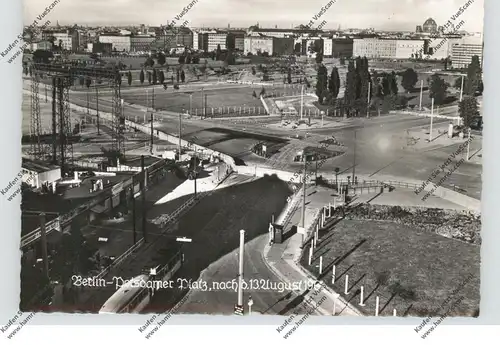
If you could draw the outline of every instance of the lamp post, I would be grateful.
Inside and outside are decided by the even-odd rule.
[[[356,129],[354,132],[354,144],[353,161],[352,179],[354,181],[355,176],[356,158]]]

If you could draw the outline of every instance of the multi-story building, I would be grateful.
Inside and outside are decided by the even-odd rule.
[[[52,50],[52,43],[48,41],[38,41],[40,42],[35,42],[31,43],[30,48],[31,51],[41,50],[45,50],[49,51]]]
[[[71,29],[67,29],[69,30],[45,31],[42,32],[42,40],[51,40],[53,37],[54,45],[58,46],[60,45],[62,49],[69,51],[76,52],[79,46],[79,34],[77,30]]]
[[[466,68],[470,64],[472,60],[472,56],[477,55],[482,67],[483,49],[483,43],[482,36],[466,36],[461,39],[454,42],[451,46],[451,56],[452,66],[455,68]]]
[[[273,37],[261,36],[247,36],[244,40],[244,54],[251,53],[257,55],[258,53],[262,53],[266,52],[270,55],[274,54],[273,53]]]
[[[122,52],[129,52],[131,49],[131,36],[123,36],[116,33],[104,33],[99,36],[99,42],[102,43],[111,43],[113,48],[113,51]]]
[[[323,40],[323,53],[325,57],[332,57],[333,55],[333,39],[327,38]]]
[[[202,36],[203,36],[201,40],[202,48],[200,48],[206,52],[211,52],[216,50],[219,45],[221,50],[226,49],[226,44],[227,32],[217,31],[210,31],[212,32],[203,33]]]
[[[113,50],[112,44],[110,43],[88,43],[87,46],[87,51],[91,53],[97,53],[106,54],[111,54]]]
[[[396,55],[396,40],[389,40],[374,38],[367,38],[363,39],[353,39],[353,57],[381,58],[394,58]]]
[[[370,58],[381,58],[404,59],[410,59],[416,54],[424,51],[424,40],[387,39],[369,38],[363,39],[353,39],[353,56],[358,56]]]
[[[152,44],[157,40],[157,38],[149,35],[133,35],[131,36],[130,37],[130,51],[135,52],[139,52],[150,51],[151,49]]]
[[[332,57],[337,58],[343,57],[348,58],[352,57],[353,55],[353,40],[348,38],[333,38],[332,41]]]
[[[273,37],[272,44],[272,51],[271,55],[283,56],[286,55],[293,55],[294,49],[294,39],[292,38],[279,38]]]

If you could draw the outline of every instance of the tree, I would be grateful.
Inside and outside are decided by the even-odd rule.
[[[446,94],[448,86],[448,84],[441,78],[436,74],[435,74],[430,77],[428,81],[429,85],[429,89],[430,97],[435,99],[434,100],[435,104],[439,105],[443,104],[446,98]]]
[[[478,92],[480,81],[483,79],[481,78],[482,72],[479,57],[476,55],[474,55],[467,69],[467,75],[466,82],[464,85],[464,94],[472,96],[476,95],[477,90]]]
[[[128,83],[129,87],[131,85],[132,81],[132,74],[130,70],[127,75]]]
[[[470,127],[473,118],[479,116],[479,112],[477,99],[476,98],[472,96],[466,95],[459,104],[459,114],[462,119],[463,119],[463,123],[465,127]]]
[[[228,33],[226,37],[226,48],[229,50],[234,50],[235,48],[235,38],[236,38],[234,34],[232,33]]]
[[[191,64],[192,62],[192,58],[191,54],[187,54],[186,59],[186,64]]]
[[[221,48],[219,43],[217,46],[217,48],[215,56],[215,60],[219,61],[221,56]]]
[[[264,87],[262,87],[260,93],[259,92],[259,97],[262,97],[266,95],[266,91]]]
[[[185,82],[185,74],[184,70],[182,70],[180,76],[182,84],[183,83]]]
[[[330,93],[332,102],[332,104],[335,104],[335,100],[336,100],[340,90],[340,78],[337,67],[333,67],[329,80],[328,85],[328,89]]]
[[[418,76],[416,72],[411,68],[408,68],[403,72],[401,85],[403,86],[403,87],[408,93],[413,90],[418,80]]]
[[[252,75],[256,75],[256,70],[254,66],[251,67],[252,73]]]
[[[256,94],[255,90],[253,90],[252,97],[257,98],[257,94]]]
[[[81,87],[82,85],[82,88],[85,84],[85,78],[84,76],[80,76],[79,79],[79,83]]]
[[[180,63],[178,64],[184,64],[186,59],[186,57],[183,53],[183,55],[179,56],[178,62]]]
[[[155,69],[153,69],[152,78],[153,84],[156,85],[157,83],[157,70]]]
[[[289,66],[287,73],[287,81],[290,85],[292,83],[291,70],[291,69]]]
[[[324,97],[326,90],[327,92],[328,78],[328,72],[326,67],[322,64],[321,64],[318,69],[317,75],[316,90],[316,94],[318,97],[319,104],[323,104]]]
[[[157,55],[157,61],[160,66],[162,66],[166,63],[166,59],[165,54],[164,54],[161,52],[160,51]]]
[[[343,65],[341,66],[345,65],[345,57],[341,56],[340,55],[339,63],[340,61],[340,65]]]
[[[391,93],[394,95],[398,95],[398,91],[399,91],[397,83],[397,76],[394,71],[392,73],[391,71],[391,76],[390,83]]]
[[[180,73],[179,69],[177,69],[176,74],[176,80],[178,84],[180,80]]]
[[[348,107],[352,107],[356,98],[356,72],[353,59],[352,61],[351,59],[348,64],[348,70],[346,75],[346,79],[344,97],[344,104]],[[348,113],[349,115],[349,111],[348,109]]]
[[[144,82],[145,77],[144,72],[145,71],[141,69],[140,74],[140,83],[143,84]]]
[[[145,62],[144,65],[144,67],[153,67],[155,63],[153,58],[152,57],[148,57]]]
[[[162,84],[163,84],[165,80],[165,76],[163,71],[161,69],[159,72],[159,83]]]
[[[152,73],[148,71],[147,74],[148,72],[148,82],[151,86],[152,78]]]
[[[86,80],[86,87],[89,88],[90,88],[90,87],[92,83],[92,79],[89,77],[87,77]]]

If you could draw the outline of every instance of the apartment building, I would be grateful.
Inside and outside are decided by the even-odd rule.
[[[353,39],[353,56],[357,57],[358,56],[370,58],[381,58],[404,59],[411,59],[415,54],[424,52],[424,40],[398,39],[365,38],[363,39]]]
[[[451,56],[452,66],[455,68],[466,68],[470,64],[472,60],[472,56],[477,55],[479,58],[482,67],[483,51],[483,41],[482,36],[476,35],[478,36],[466,36],[461,39],[454,42],[451,46]]]
[[[79,34],[77,30],[71,29],[66,30],[46,31],[42,31],[42,40],[50,40],[53,38],[55,47],[61,45],[61,48],[68,51],[75,52],[79,49]]]
[[[104,33],[99,36],[99,42],[102,43],[111,43],[113,48],[113,51],[122,52],[129,52],[131,49],[131,36],[123,36],[119,34],[115,33]]]

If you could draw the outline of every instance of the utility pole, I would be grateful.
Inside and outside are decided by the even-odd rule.
[[[300,120],[302,120],[303,116],[303,93],[304,85],[302,85],[301,88],[301,95],[300,112]]]
[[[197,175],[198,161],[196,151],[196,147],[194,147],[194,170],[193,168],[194,176],[194,193],[195,199],[197,196]]]
[[[146,207],[145,188],[147,176],[145,170],[144,155],[141,155],[141,185],[142,207],[142,227],[144,242],[145,243],[147,242],[146,225]]]
[[[45,225],[45,213],[41,212],[43,213],[40,213],[40,236],[42,248],[43,266],[44,275],[46,276],[49,281],[50,281],[49,270],[49,266],[47,248],[46,230]]]
[[[367,105],[367,118],[369,118],[370,101],[371,95],[370,96],[371,90],[371,82],[368,83],[368,88]]]
[[[202,86],[201,90],[202,100],[202,118],[203,118],[205,114],[204,113],[205,106],[204,105],[205,98],[204,95],[204,89]]]
[[[244,250],[245,234],[245,230],[240,230],[240,238],[239,259],[239,263],[238,284],[238,298],[237,307],[242,308],[243,308],[243,285],[244,263]]]
[[[151,123],[150,142],[150,151],[152,155],[153,153],[153,146],[154,134],[153,117],[153,113],[151,113],[150,117]]]
[[[462,74],[461,83],[460,97],[459,101],[462,101],[463,95],[464,80],[464,76]]]
[[[189,95],[190,99],[190,107],[189,114],[191,117],[192,113],[192,98],[193,94],[192,93]]]
[[[154,102],[155,98],[154,90],[154,87],[153,86],[152,93],[152,108],[153,112],[155,108]]]
[[[47,85],[45,82],[45,102],[47,103],[48,102],[47,93]]]
[[[420,112],[422,109],[422,105],[423,89],[423,80],[421,80],[420,91],[420,95],[419,108]]]
[[[433,124],[433,116],[434,102],[434,98],[432,98],[431,101],[431,120],[430,125],[429,142],[433,141],[432,140],[432,136]]]
[[[133,184],[132,187],[132,213],[133,231],[133,244],[135,245],[137,241],[136,228],[136,205],[134,192],[134,188],[135,184]]]
[[[52,158],[53,164],[57,164],[57,100],[56,102],[57,94],[57,80],[54,76],[52,79]]]
[[[178,148],[179,154],[178,158],[179,162],[181,160],[182,148],[181,140],[182,130],[182,115],[183,114],[179,113],[179,141]]]
[[[303,197],[302,214],[302,218],[301,225],[302,223],[302,228],[305,228],[305,223],[306,197],[306,178],[307,162],[305,153],[305,149],[303,152],[304,160],[304,165],[303,184]]]
[[[100,135],[100,126],[99,119],[100,121],[99,108],[99,104],[98,100],[99,96],[98,95],[98,91],[97,84],[95,85],[96,93],[96,105],[97,123],[97,134]]]
[[[467,153],[466,160],[469,161],[470,153],[470,145],[471,133],[471,129],[469,126],[468,130],[468,134],[467,149]]]
[[[204,97],[205,97],[204,108],[204,118],[208,117],[207,116],[207,94],[205,94]]]
[[[89,105],[90,107],[89,102],[89,92],[87,89],[87,114],[89,114]]]
[[[354,131],[354,148],[353,159],[353,163],[352,180],[354,184],[355,175],[356,159],[356,131]]]

